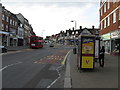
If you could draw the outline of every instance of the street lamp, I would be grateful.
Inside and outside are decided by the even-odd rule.
[[[75,22],[75,29],[76,31],[77,22],[74,20],[70,21],[73,22]]]
[[[75,31],[73,37],[74,43],[73,53],[76,54],[76,50],[75,39],[76,34]],[[73,22],[75,22],[75,29],[76,31],[76,28],[77,24],[75,20],[70,21]]]
[[[42,38],[43,36],[43,32],[45,31],[44,29],[41,33]]]

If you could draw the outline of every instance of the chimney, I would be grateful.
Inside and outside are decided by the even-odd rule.
[[[80,26],[80,29],[82,29],[82,26]]]
[[[74,32],[74,28],[73,26],[73,30]]]
[[[92,26],[92,29],[94,29],[94,26]]]

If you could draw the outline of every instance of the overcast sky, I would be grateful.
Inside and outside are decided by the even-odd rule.
[[[62,0],[1,0],[3,6],[10,11],[15,14],[21,13],[24,17],[28,19],[30,24],[31,24],[35,33],[39,36],[43,35],[42,34],[42,31],[44,37],[50,35],[59,33],[62,29],[64,31],[70,28],[75,27],[75,23],[73,22],[71,22],[71,20],[75,20],[77,23],[77,28],[79,28],[79,26],[91,28],[93,24],[97,29],[99,26],[99,9],[100,5],[98,1],[98,0]],[[43,30],[44,30],[46,31],[43,32]]]

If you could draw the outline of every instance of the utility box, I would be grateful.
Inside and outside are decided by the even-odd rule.
[[[77,65],[78,69],[83,69],[81,70],[86,69],[94,69],[95,63],[95,35],[82,35],[79,37],[78,44],[78,49],[77,53],[78,51],[77,56]]]

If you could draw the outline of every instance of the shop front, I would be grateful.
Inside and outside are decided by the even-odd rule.
[[[111,32],[111,36],[112,44],[111,42],[112,52],[116,53],[120,53],[120,30],[115,30],[117,31]]]
[[[110,53],[111,49],[111,45],[110,44],[111,42],[110,37],[110,33],[106,33],[108,34],[105,34],[101,36],[103,41],[102,42],[101,46],[104,46],[105,47],[105,51],[106,53]]]
[[[102,45],[100,46],[104,45],[105,47],[105,52],[110,53],[119,53],[120,51],[120,30],[116,30],[116,31],[111,32],[103,35],[101,36],[103,41],[102,40]]]

